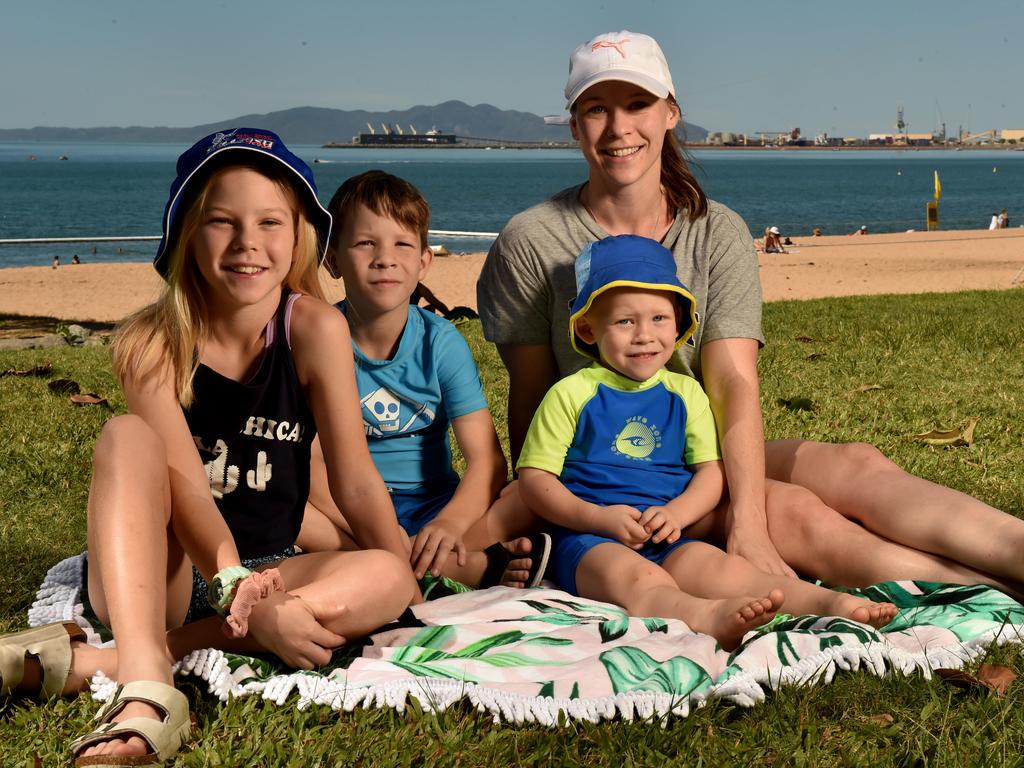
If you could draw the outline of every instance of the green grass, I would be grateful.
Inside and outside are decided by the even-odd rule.
[[[464,704],[439,714],[425,714],[413,702],[404,715],[390,710],[337,713],[323,707],[301,712],[246,698],[223,705],[186,683],[198,722],[190,746],[173,764],[182,766],[287,765],[520,765],[540,763],[605,766],[663,765],[1024,765],[1024,683],[1015,683],[1004,698],[987,692],[963,691],[917,676],[880,679],[867,673],[839,674],[831,685],[778,691],[752,710],[718,702],[670,723],[569,723],[563,728],[497,725]],[[767,436],[871,442],[915,474],[965,491],[1024,518],[1024,388],[1023,291],[925,296],[856,298],[770,304],[765,307],[767,346],[760,357]],[[52,362],[54,377],[68,377],[110,398],[112,409],[73,406],[47,389],[46,379],[0,377],[0,629],[24,627],[25,612],[48,566],[83,547],[92,444],[105,418],[124,409],[104,347],[0,353],[0,371]],[[0,703],[0,765],[62,764],[69,739],[85,731],[95,703],[83,697],[44,705],[21,701]],[[475,321],[461,326],[477,357],[499,429],[503,433],[506,375]],[[915,442],[912,435],[978,418],[973,447],[946,449]],[[1024,662],[1017,646],[991,650],[981,662],[1005,664],[1024,676]],[[779,404],[809,399],[811,411]]]

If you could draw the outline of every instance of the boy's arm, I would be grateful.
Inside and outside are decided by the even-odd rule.
[[[466,470],[449,502],[434,519],[422,528],[413,541],[410,560],[418,580],[428,570],[435,576],[439,574],[451,552],[455,550],[459,565],[465,565],[465,549],[463,537],[467,530],[485,514],[507,480],[507,465],[501,450],[489,410],[483,408],[452,419],[452,426],[456,441],[466,461]]]
[[[693,464],[691,479],[683,493],[662,506],[651,506],[645,510],[639,522],[650,535],[653,543],[664,541],[672,544],[679,539],[681,530],[701,519],[712,511],[718,504],[721,499],[724,488],[724,472],[721,460]]]
[[[624,505],[601,506],[584,501],[571,492],[554,474],[538,468],[521,466],[519,477],[521,496],[529,508],[539,516],[553,523],[576,531],[592,533],[613,538],[633,548],[638,548],[650,537],[640,524],[641,513],[634,508]]]

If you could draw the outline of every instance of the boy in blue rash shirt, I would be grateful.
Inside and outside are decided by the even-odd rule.
[[[373,461],[388,487],[401,526],[410,538],[410,560],[416,576],[443,574],[472,585],[536,586],[543,574],[551,541],[546,534],[524,537],[536,520],[522,502],[514,485],[506,490],[507,468],[485,400],[478,370],[467,344],[451,323],[409,302],[431,264],[432,254],[426,243],[430,207],[412,184],[382,171],[370,171],[345,181],[328,206],[337,223],[328,249],[327,262],[344,280],[347,299],[337,305],[349,322],[364,426]],[[314,484],[298,544],[305,549],[344,548],[350,533],[341,511],[336,508],[319,477],[319,462],[314,460]],[[462,478],[454,471],[448,433],[450,425],[468,466]]]
[[[697,323],[694,297],[678,279],[672,254],[655,240],[625,234],[589,244],[575,262],[577,294],[571,309],[569,333],[574,349],[597,362],[557,383],[546,395],[532,421],[518,465],[522,497],[534,512],[556,525],[550,577],[567,592],[622,605],[632,615],[680,618],[693,629],[714,636],[725,649],[737,646],[746,632],[770,620],[784,602],[791,612],[842,616],[881,627],[897,613],[894,605],[855,598],[794,579],[761,572],[744,559],[682,536],[680,531],[712,511],[722,501],[724,478],[714,418],[707,397],[696,380],[663,368],[675,350],[691,336]]]

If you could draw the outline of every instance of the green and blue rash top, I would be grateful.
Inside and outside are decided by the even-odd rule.
[[[599,505],[625,504],[642,510],[652,505],[663,505],[682,494],[692,477],[691,465],[720,459],[718,438],[708,398],[695,379],[663,369],[644,382],[638,382],[596,363],[557,382],[546,394],[531,423],[517,467],[532,467],[555,474],[577,498]]]
[[[356,376],[366,437],[374,464],[388,487],[395,492],[458,484],[459,478],[453,467],[448,431],[451,420],[487,407],[479,372],[467,343],[450,322],[411,304],[407,321],[395,355],[389,360],[373,360],[364,355],[353,340]],[[347,309],[347,303],[343,301],[336,306],[344,313]]]

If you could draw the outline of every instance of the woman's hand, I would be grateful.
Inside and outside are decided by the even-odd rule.
[[[785,563],[771,541],[766,529],[752,526],[743,526],[736,524],[737,515],[731,509],[730,516],[734,522],[728,533],[726,552],[743,557],[759,569],[769,574],[786,576],[796,578],[796,572]]]

